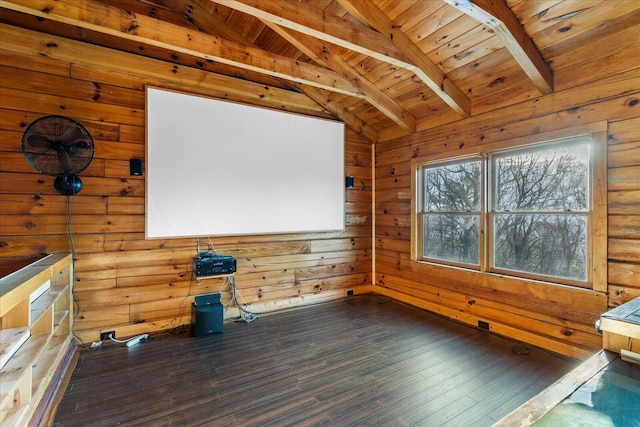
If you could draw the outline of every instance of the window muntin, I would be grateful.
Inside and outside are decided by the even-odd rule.
[[[492,246],[492,270],[507,270],[518,273],[553,277],[581,282],[588,282],[588,237],[590,206],[590,179],[589,144],[585,141],[567,144],[545,144],[532,149],[512,151],[491,157],[493,178],[492,194],[494,203],[491,222]]]
[[[482,202],[482,164],[479,158],[475,159],[445,164],[428,165],[422,168],[422,231],[422,258],[474,266],[480,266],[480,222]]]
[[[520,277],[525,277],[585,287],[592,280],[591,273],[592,264],[590,231],[593,219],[591,137],[580,137],[558,143],[546,143],[521,149],[507,150],[445,163],[424,164],[419,167],[418,238],[418,260],[456,265]],[[470,171],[478,171],[477,178]]]

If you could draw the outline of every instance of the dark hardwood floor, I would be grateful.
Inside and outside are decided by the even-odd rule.
[[[83,350],[55,418],[54,426],[261,426],[312,425],[348,426],[357,425],[384,426],[489,426],[555,381],[580,363],[466,326],[399,303],[368,296],[356,296],[349,300],[332,302],[262,317],[252,323],[226,323],[224,333],[198,338],[175,334],[162,334],[129,349],[122,344],[106,346],[99,350]]]

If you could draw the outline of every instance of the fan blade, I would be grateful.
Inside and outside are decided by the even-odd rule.
[[[90,148],[90,144],[85,140],[79,140],[75,145],[80,149],[88,149]]]
[[[80,128],[75,126],[71,126],[64,132],[60,139],[60,143],[64,145],[69,145],[74,142],[80,137],[81,137],[83,132]]]
[[[73,163],[69,154],[65,151],[60,151],[58,154],[58,158],[65,174],[67,174],[73,171]]]
[[[87,150],[91,148],[90,144],[85,140],[82,139],[75,141],[72,143],[65,146],[66,151],[72,156],[76,156],[80,149],[81,150]]]
[[[29,144],[30,145],[34,147],[40,148],[44,148],[48,149],[52,147],[53,145],[53,141],[41,135],[34,134],[34,135],[29,136],[27,140]]]

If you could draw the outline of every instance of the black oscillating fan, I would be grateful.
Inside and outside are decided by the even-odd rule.
[[[82,188],[82,182],[77,174],[85,169],[92,162],[94,150],[94,143],[92,137],[84,126],[72,119],[62,116],[53,115],[42,117],[31,123],[27,128],[22,138],[22,151],[29,163],[36,169],[46,175],[55,176],[54,187],[59,193],[68,196],[77,194]]]

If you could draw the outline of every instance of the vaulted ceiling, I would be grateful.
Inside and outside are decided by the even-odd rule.
[[[555,77],[577,65],[614,50],[637,48],[640,31],[640,1],[634,0],[100,0],[0,0],[2,22],[160,60],[210,73],[228,76],[290,93],[292,97],[306,96],[318,106],[317,115],[336,118],[372,142],[387,140],[441,123],[447,123],[561,90],[563,83]],[[297,111],[283,100],[279,108]]]

